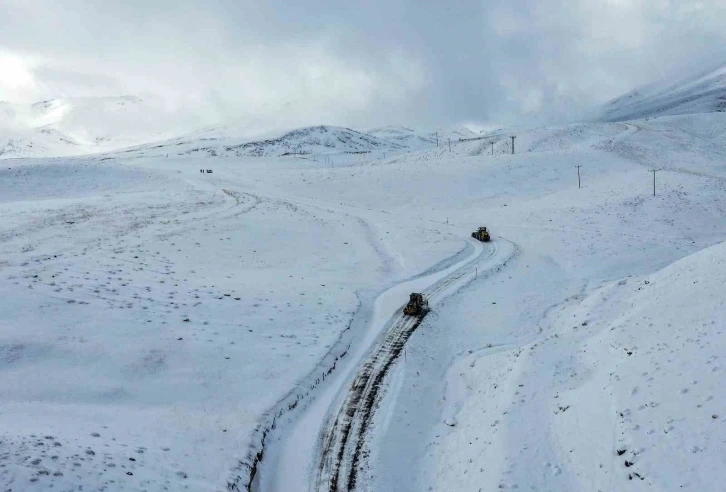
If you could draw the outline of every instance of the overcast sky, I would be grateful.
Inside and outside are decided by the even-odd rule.
[[[446,0],[312,0],[300,1],[210,0],[202,2],[158,0],[95,1],[81,0],[0,0],[0,100],[32,101],[62,96],[141,94],[162,96],[168,105],[184,107],[200,115],[200,121],[231,119],[284,126],[324,123],[363,126],[387,124],[452,124],[474,122],[489,125],[531,124],[575,118],[585,110],[640,85],[671,75],[684,64],[715,63],[726,41],[726,2],[722,0]]]

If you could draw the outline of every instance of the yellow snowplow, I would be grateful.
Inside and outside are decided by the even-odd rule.
[[[422,294],[418,293],[411,293],[409,302],[404,308],[404,315],[417,316],[423,313],[428,307],[428,302]]]
[[[482,226],[477,229],[477,231],[476,231],[471,234],[472,238],[476,239],[482,242],[487,242],[491,240],[490,235],[488,231],[487,232],[487,228]]]

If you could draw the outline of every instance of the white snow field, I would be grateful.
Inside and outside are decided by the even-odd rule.
[[[357,490],[717,490],[726,477],[726,415],[722,363],[726,310],[723,287],[726,228],[726,114],[669,117],[624,123],[593,123],[517,132],[516,153],[511,155],[509,134],[500,134],[492,150],[489,140],[458,141],[446,146],[349,154],[348,146],[327,147],[327,159],[262,153],[265,157],[195,152],[181,155],[146,149],[82,158],[3,160],[0,169],[0,479],[1,490],[347,490],[352,475]],[[363,417],[352,416],[360,440],[341,454],[345,476],[336,486],[325,480],[324,441],[364,367],[383,368]],[[401,352],[387,352],[389,329],[402,327],[397,314],[413,289],[431,293],[433,310],[394,344]],[[469,235],[479,224],[490,227],[494,241],[479,245]],[[651,168],[658,168],[654,197]]]

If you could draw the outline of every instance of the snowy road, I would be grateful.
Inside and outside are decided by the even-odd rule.
[[[278,438],[265,451],[265,458],[252,490],[307,490],[314,484],[321,490],[337,490],[335,484],[344,488],[350,480],[354,480],[358,469],[365,463],[363,454],[367,424],[372,417],[375,405],[383,395],[384,379],[389,369],[400,355],[406,341],[420,323],[420,318],[402,316],[401,303],[411,291],[423,291],[427,296],[432,307],[476,277],[482,277],[500,269],[512,255],[516,248],[510,243],[501,239],[487,245],[471,240],[467,240],[471,253],[453,264],[445,265],[431,273],[398,284],[382,293],[375,301],[366,332],[350,351],[349,355],[321,388],[315,398],[298,418],[282,429]]]
[[[348,388],[342,403],[333,414],[333,418],[324,434],[316,484],[318,490],[333,491],[354,489],[358,478],[358,470],[365,465],[367,441],[367,431],[375,410],[385,391],[384,382],[389,370],[401,353],[407,340],[423,320],[423,316],[417,317],[405,316],[400,309],[391,319],[385,333],[360,367],[352,383]],[[505,248],[496,242],[482,249],[478,255],[423,291],[432,306],[478,275],[478,269],[482,267],[482,276],[497,271],[515,250],[508,242]]]

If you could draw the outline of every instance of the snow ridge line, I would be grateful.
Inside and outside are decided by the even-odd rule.
[[[355,488],[362,462],[369,454],[367,448],[367,432],[375,411],[385,392],[383,383],[390,369],[400,355],[406,342],[423,321],[425,314],[415,318],[405,316],[400,312],[391,318],[389,326],[366,362],[360,368],[331,426],[322,438],[322,455],[318,466],[317,489],[332,492],[343,490],[349,491]],[[500,251],[496,242],[485,256],[486,249],[477,257],[423,291],[431,301],[450,296],[446,289],[463,278],[470,277],[453,292],[458,292],[476,278],[472,271],[481,262],[493,258]],[[514,250],[500,263],[482,273],[483,276],[489,276],[501,270],[510,260],[518,255],[519,247],[511,243]]]

